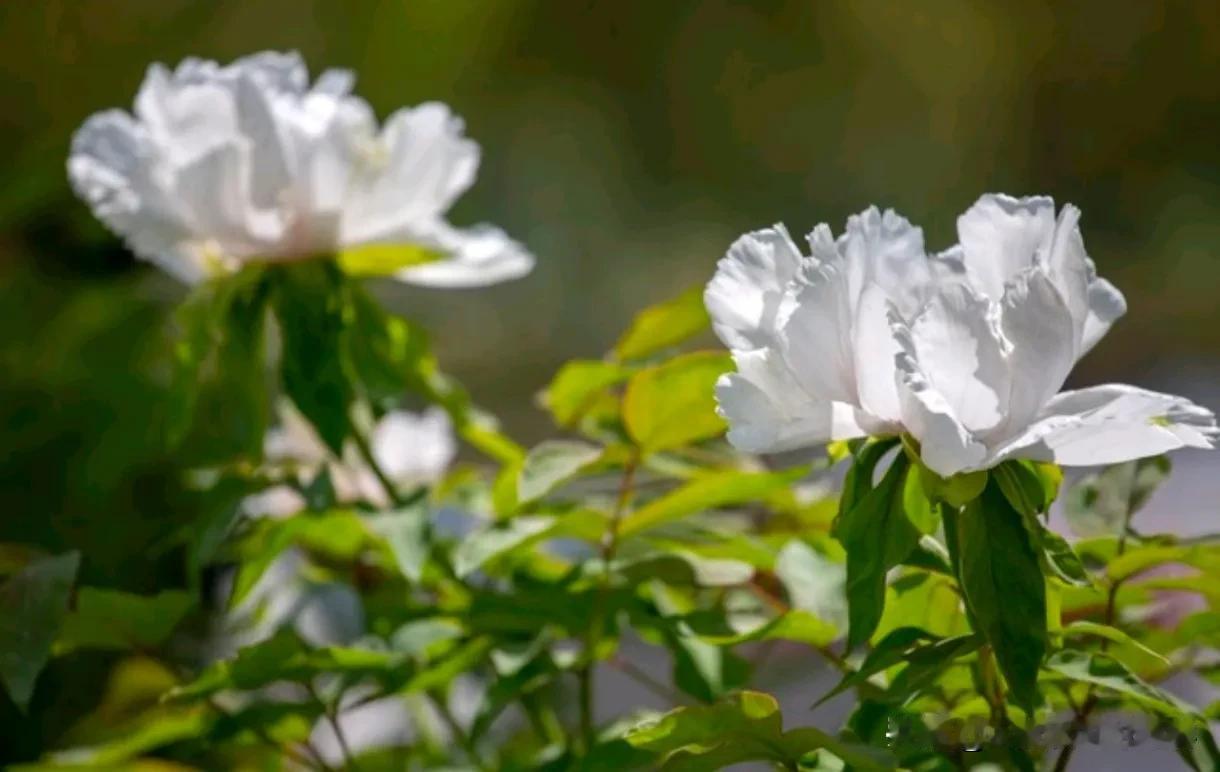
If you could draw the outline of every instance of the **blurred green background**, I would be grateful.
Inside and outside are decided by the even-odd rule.
[[[493,221],[530,246],[539,258],[537,271],[522,281],[475,291],[440,292],[386,285],[376,288],[384,301],[431,328],[443,363],[527,442],[549,431],[531,398],[564,359],[604,352],[637,308],[705,280],[733,237],[780,220],[801,235],[822,220],[839,229],[846,216],[872,203],[893,207],[924,227],[930,248],[952,243],[954,218],[982,192],[1048,193],[1083,207],[1085,240],[1101,271],[1127,293],[1131,312],[1073,375],[1077,384],[1117,379],[1184,392],[1213,408],[1220,406],[1220,311],[1220,4],[1213,2],[887,2],[584,0],[401,0],[370,2],[287,0],[11,0],[0,5],[0,315],[0,502],[0,541],[28,541],[51,551],[82,549],[84,581],[146,591],[183,581],[179,561],[158,546],[192,516],[173,461],[161,452],[159,419],[166,379],[166,316],[185,290],[128,255],[69,192],[63,168],[71,132],[94,110],[130,104],[148,63],[200,56],[225,60],[267,48],[300,49],[314,70],[342,66],[358,72],[358,90],[383,115],[402,105],[436,98],[452,104],[485,150],[480,180],[453,212],[455,222]],[[95,697],[88,684],[105,665],[74,659],[45,673],[28,719],[0,697],[0,748],[33,753]]]

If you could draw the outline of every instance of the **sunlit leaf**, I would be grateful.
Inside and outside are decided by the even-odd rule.
[[[644,505],[622,519],[618,529],[620,536],[626,537],[653,529],[698,512],[757,499],[776,489],[789,485],[805,475],[805,470],[798,468],[785,471],[760,473],[732,471],[711,472],[696,478],[675,490]]]
[[[543,497],[564,482],[578,473],[580,469],[601,457],[601,448],[581,442],[562,440],[550,440],[542,443],[530,450],[525,458],[518,476],[517,495],[520,503],[527,503]]]
[[[1136,640],[1118,628],[1085,620],[1077,620],[1064,627],[1062,632],[1066,636],[1093,636],[1123,646],[1129,646],[1137,649],[1154,659],[1161,660],[1166,666],[1171,663],[1162,655]]]
[[[343,249],[336,256],[336,262],[344,272],[354,276],[390,276],[402,270],[415,267],[444,259],[446,255],[442,252],[413,244],[364,244]]]
[[[1166,718],[1182,729],[1188,729],[1202,721],[1194,708],[1171,694],[1145,682],[1114,658],[1101,653],[1091,653],[1073,650],[1063,650],[1052,655],[1046,662],[1046,668],[1071,680],[1103,687],[1141,707]]]
[[[662,364],[639,371],[629,380],[623,402],[623,419],[632,438],[646,453],[675,448],[719,435],[725,430],[725,422],[716,413],[714,386],[720,376],[731,369],[732,362],[728,355],[718,352],[696,352],[678,357]]]
[[[668,772],[718,769],[749,761],[766,761],[795,770],[804,756],[814,750],[825,749],[858,771],[894,769],[893,761],[886,752],[843,741],[812,727],[784,731],[778,704],[772,696],[760,692],[746,691],[731,695],[712,705],[680,708],[638,726],[627,734],[626,739],[632,745],[658,754],[663,762],[660,768]]]
[[[638,313],[629,328],[614,346],[613,354],[620,360],[633,360],[645,358],[657,352],[681,343],[708,328],[710,321],[703,300],[704,285],[700,284],[689,288],[673,299],[645,309]]]
[[[571,427],[594,405],[599,397],[610,387],[625,381],[635,372],[635,368],[617,363],[598,360],[574,360],[564,364],[541,395],[541,402],[550,411],[557,425]]]

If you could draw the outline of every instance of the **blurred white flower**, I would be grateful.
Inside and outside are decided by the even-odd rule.
[[[908,433],[920,441],[924,463],[942,475],[990,467],[1010,458],[1028,458],[1070,465],[1104,464],[1153,455],[1184,446],[1210,448],[1216,432],[1214,415],[1184,399],[1123,385],[1107,385],[1059,393],[1073,365],[1126,309],[1122,294],[1095,273],[1078,228],[1079,211],[1069,204],[1056,219],[1052,199],[985,195],[958,220],[959,245],[937,255],[925,253],[922,231],[895,213],[871,208],[849,219],[845,233],[836,240],[825,224],[810,233],[811,256],[803,256],[782,226],[747,234],[733,244],[706,290],[705,299],[716,332],[733,353],[738,372],[724,376],[716,387],[720,411],[729,423],[729,442],[749,452],[775,452],[860,436]]]
[[[116,109],[92,115],[74,136],[67,170],[73,187],[111,229],[123,237],[134,252],[189,284],[239,267],[246,262],[302,259],[365,244],[409,244],[440,252],[445,258],[401,270],[395,275],[404,281],[433,286],[480,286],[519,277],[532,269],[533,256],[498,229],[486,224],[459,230],[443,219],[448,208],[474,181],[479,161],[479,146],[463,135],[463,122],[441,103],[427,103],[393,112],[380,130],[369,104],[350,93],[354,77],[347,71],[328,70],[311,87],[305,65],[298,54],[265,52],[225,65],[189,58],[172,71],[157,63],[151,66],[136,98],[133,115]]]
[[[224,647],[229,650],[265,639],[286,624],[291,624],[302,639],[317,646],[351,642],[364,633],[364,618],[359,596],[349,586],[312,579],[308,559],[299,549],[290,548],[277,557],[250,592],[225,620]],[[391,480],[405,488],[434,482],[444,475],[457,450],[451,422],[443,410],[433,407],[419,414],[403,411],[388,412],[373,429],[371,444],[375,460]],[[308,482],[323,468],[328,468],[338,501],[347,503],[364,500],[383,508],[391,504],[383,487],[353,446],[345,448],[343,459],[333,458],[307,421],[287,404],[281,408],[280,425],[268,432],[263,453],[271,464],[294,466],[298,480]],[[242,505],[246,516],[282,518],[294,516],[306,506],[303,497],[292,486],[278,485],[246,498]]]

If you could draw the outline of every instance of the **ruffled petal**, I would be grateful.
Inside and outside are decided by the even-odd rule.
[[[763,348],[749,351],[738,351],[733,355],[738,371],[721,376],[716,385],[718,412],[729,423],[728,440],[733,446],[746,452],[763,453],[778,452],[816,445],[832,440],[863,436],[865,432],[856,421],[853,408],[846,404],[814,399],[802,390],[776,350]]]
[[[936,391],[954,418],[970,431],[977,434],[993,429],[1005,419],[1007,406],[1005,398],[1009,390],[1010,378],[1000,339],[992,325],[989,302],[964,284],[950,284],[940,288],[910,326],[910,347],[907,353],[916,364],[927,386]]]
[[[901,420],[901,411],[896,384],[894,361],[901,348],[893,333],[888,316],[892,305],[884,290],[876,284],[868,284],[862,293],[855,310],[853,351],[859,406],[877,419],[897,426]]]
[[[849,217],[844,233],[837,242],[837,248],[842,257],[848,279],[848,291],[853,304],[869,284],[879,285],[904,315],[912,314],[926,297],[932,275],[925,254],[922,230],[892,210],[882,212],[874,206],[860,213]]]
[[[842,264],[818,264],[810,262],[804,265],[791,290],[792,302],[785,307],[786,318],[781,314],[780,345],[785,361],[806,393],[820,402],[839,402],[858,405],[853,348],[854,309],[848,288],[850,280]]]
[[[904,353],[896,357],[896,375],[904,428],[921,443],[921,460],[937,474],[947,477],[961,472],[979,468],[986,458],[986,448],[954,417],[952,408],[938,391],[930,385],[916,362]]]
[[[794,277],[803,258],[781,223],[773,227],[746,234],[735,241],[717,265],[716,273],[705,289],[704,300],[716,333],[728,348],[747,350],[774,343],[776,320],[785,287]]]
[[[1001,435],[1011,437],[1013,433],[1023,431],[1039,414],[1049,399],[1059,391],[1076,361],[1076,344],[1073,318],[1064,298],[1043,268],[1035,267],[1021,273],[1006,287],[1000,307],[1000,327],[1009,346],[1008,363],[1011,384],[1004,396],[1006,419]]]
[[[1000,300],[1008,280],[1033,264],[1037,254],[1047,254],[1055,233],[1055,215],[1053,199],[1043,196],[1016,198],[1002,194],[986,194],[957,219],[957,229],[965,267],[972,286],[983,295],[994,300]]]
[[[991,464],[1013,457],[1053,462],[1071,467],[1110,464],[1156,455],[1183,447],[1212,448],[1218,435],[1214,413],[1183,398],[1116,383],[1061,393],[1051,400],[1041,418],[1020,437],[993,453]]]
[[[464,123],[442,103],[427,103],[396,112],[387,120],[380,138],[368,149],[366,163],[353,174],[347,194],[342,221],[342,239],[345,244],[400,240],[424,223],[437,219],[446,212],[456,198],[468,189],[474,181],[479,162],[480,152],[477,144],[464,136]]]

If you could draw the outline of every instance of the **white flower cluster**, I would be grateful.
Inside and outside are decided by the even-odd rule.
[[[369,104],[350,93],[354,78],[348,71],[328,70],[311,86],[300,55],[267,52],[241,59],[227,66],[189,58],[172,71],[153,64],[135,100],[134,115],[115,109],[91,116],[74,137],[67,169],[74,188],[96,214],[139,255],[189,284],[232,270],[247,262],[304,259],[348,247],[372,244],[408,244],[443,254],[444,259],[404,268],[396,275],[404,281],[433,286],[477,286],[519,277],[532,269],[533,256],[498,229],[486,224],[459,230],[443,219],[448,208],[475,181],[480,148],[463,134],[463,123],[444,104],[428,103],[394,112],[380,130]]]
[[[939,254],[926,254],[921,230],[893,212],[871,208],[849,219],[845,233],[836,239],[823,223],[808,236],[811,254],[803,255],[781,225],[747,234],[732,245],[704,294],[717,334],[731,350],[738,370],[719,381],[716,394],[734,446],[753,452],[776,452],[848,438],[906,433],[919,441],[926,466],[942,475],[987,468],[1014,457],[1072,465],[1108,464],[1158,454],[1184,446],[1208,448],[1217,434],[1214,415],[1185,399],[1117,384],[1060,392],[1072,367],[1125,311],[1123,295],[1094,271],[1078,227],[1079,211],[1068,204],[1057,216],[1051,198],[986,195],[958,219],[959,244]]]

